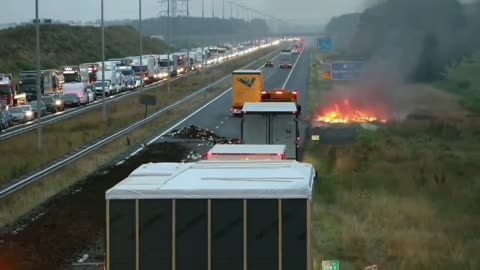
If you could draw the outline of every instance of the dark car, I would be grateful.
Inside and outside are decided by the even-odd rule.
[[[54,113],[58,112],[59,111],[56,105],[55,104],[55,99],[51,96],[45,96],[40,99],[45,103],[45,104],[47,112]]]
[[[40,100],[41,101],[36,100],[35,101],[29,102],[28,105],[30,105],[32,109],[33,113],[34,111],[34,116],[37,117],[37,113],[40,112],[41,116],[45,116],[47,112],[47,107],[44,102]]]
[[[81,104],[80,98],[75,94],[66,94],[62,96],[63,101],[66,107],[80,106]]]
[[[274,67],[274,65],[272,61],[268,61],[265,63],[265,67]]]
[[[1,111],[0,114],[0,122],[1,130],[6,129],[12,126],[13,126],[13,120],[14,120],[10,112],[6,111]]]
[[[49,95],[54,99],[55,105],[55,106],[57,109],[57,111],[64,111],[65,108],[63,99],[62,98],[60,94],[51,94],[53,95]]]
[[[291,63],[282,63],[281,65],[280,63],[280,68],[284,69],[283,68],[291,69],[293,66]]]

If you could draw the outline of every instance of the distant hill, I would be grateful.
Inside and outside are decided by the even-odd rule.
[[[246,40],[254,38],[262,38],[268,35],[269,29],[265,20],[261,19],[254,19],[250,22],[238,19],[205,18],[193,17],[172,17],[170,20],[170,34],[171,32],[170,42],[180,47],[185,45],[183,41],[188,40],[190,44],[197,44],[206,43],[211,44],[216,42],[236,40]],[[142,28],[145,35],[150,36],[159,36],[166,37],[168,29],[167,17],[159,17],[157,18],[150,18],[142,20]],[[106,25],[126,25],[138,29],[138,20],[118,20],[106,22]]]
[[[40,26],[41,40],[41,65],[42,69],[53,68],[57,68],[63,65],[76,64],[101,61],[101,28],[90,26],[71,26],[67,25],[54,24]],[[31,25],[27,25],[6,29],[0,30],[0,39],[2,43],[0,47],[0,72],[7,72],[15,74],[22,70],[34,69],[36,61],[35,56],[35,47],[36,43],[35,26]],[[105,49],[106,59],[110,58],[130,56],[139,54],[139,33],[134,28],[127,26],[110,26],[105,28]],[[165,52],[167,47],[163,42],[157,39],[144,37],[143,42],[143,52],[144,54]]]

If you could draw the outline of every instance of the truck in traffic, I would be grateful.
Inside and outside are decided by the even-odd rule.
[[[171,55],[160,55],[159,60],[160,71],[168,77],[174,77],[178,74],[177,65],[176,59],[174,59],[174,55],[170,54]]]
[[[98,80],[97,73],[98,72],[100,71],[99,66],[97,63],[83,63],[85,64],[80,64],[79,67],[80,70],[84,70],[83,72],[87,71],[88,77],[88,83],[92,84]]]
[[[267,270],[276,269],[313,270],[312,227],[312,196],[316,179],[315,170],[311,164],[289,160],[257,160],[253,161],[239,160],[230,161],[203,160],[192,163],[149,163],[141,165],[123,180],[105,192],[106,205],[105,270],[138,269],[138,265],[151,269],[179,269],[232,269]]]
[[[59,92],[62,90],[65,83],[65,81],[63,73],[61,70],[54,70],[54,85],[56,85],[56,87],[55,92]]]
[[[188,72],[189,68],[189,64],[188,57],[187,53],[180,52],[178,53],[174,53],[173,56],[173,60],[176,61],[177,70],[177,74],[184,74]]]
[[[14,83],[12,78],[12,74],[0,74],[0,107],[14,106],[26,104],[27,103],[26,94],[18,91],[19,90]]]
[[[261,70],[236,70],[232,72],[232,97],[233,95],[232,104],[232,113],[235,115],[241,115],[243,106],[245,102],[261,102],[262,95],[262,91],[264,88],[264,83],[263,74]]]
[[[284,49],[283,51],[282,49],[279,55],[279,59],[280,63],[279,67],[282,68],[292,68],[293,66],[292,61],[293,63],[292,49]]]
[[[292,102],[296,104],[297,110],[297,114],[301,114],[301,105],[299,104],[298,97],[298,91],[296,90],[290,91],[286,89],[278,88],[277,89],[271,90],[263,90],[261,93],[262,98],[262,102]]]
[[[122,78],[122,72],[119,70],[113,69],[115,70],[104,70],[105,76],[104,80],[101,76],[103,75],[100,71],[100,81],[109,81],[110,83],[112,92],[109,94],[116,94],[122,91],[123,87]]]
[[[112,58],[107,60],[107,61],[114,63],[116,67],[132,66],[132,60],[128,58]]]
[[[144,80],[144,84],[150,84],[154,82],[155,68],[155,59],[152,55],[151,57],[146,56],[142,56],[142,63],[140,63],[140,58],[141,57],[137,56],[132,58],[132,67],[135,74],[135,76],[143,76]]]
[[[280,89],[268,90],[264,89],[264,77],[261,70],[235,70],[232,74],[232,111],[233,115],[241,115],[243,106],[245,102],[294,102],[297,107],[297,113],[301,113],[301,107],[298,103],[298,90],[290,91],[286,89]]]
[[[295,103],[291,102],[246,102],[242,109],[243,115],[241,123],[241,141],[246,144],[275,144],[273,145],[281,144],[286,146],[286,159],[298,159],[299,132],[297,114],[297,107]]]
[[[28,102],[32,101],[37,99],[37,71],[24,71],[20,72],[19,91],[25,93]],[[44,95],[56,93],[58,88],[58,82],[56,78],[55,71],[53,70],[41,70],[40,73],[40,91],[41,95]]]
[[[89,83],[89,76],[88,67],[82,66],[63,66],[60,68],[63,74],[65,83],[74,83],[76,82]]]
[[[117,70],[121,72],[122,76],[122,80],[121,82],[125,90],[132,90],[136,88],[135,74],[132,67],[130,66],[117,66]]]

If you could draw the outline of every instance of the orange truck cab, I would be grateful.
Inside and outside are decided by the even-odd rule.
[[[301,113],[301,107],[298,103],[298,91],[296,90],[292,91],[285,89],[264,90],[264,78],[261,70],[235,70],[232,74],[232,97],[233,95],[232,104],[232,112],[234,116],[242,115],[242,111],[243,107],[246,102],[294,102],[297,106],[297,114]]]
[[[262,102],[293,102],[296,104],[297,108],[297,112],[300,113],[301,111],[301,105],[298,104],[298,95],[299,95],[297,90],[291,91],[284,89],[275,89],[273,90],[264,90],[261,92]]]
[[[232,72],[232,90],[233,94],[232,107],[232,113],[235,115],[241,115],[243,106],[245,102],[261,102],[262,96],[261,92],[264,88],[264,83],[263,74],[261,70],[236,70]]]

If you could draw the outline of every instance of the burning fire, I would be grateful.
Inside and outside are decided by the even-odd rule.
[[[375,113],[364,110],[362,111],[358,109],[353,108],[349,100],[345,99],[341,105],[335,104],[334,103],[333,108],[326,110],[319,116],[317,120],[321,122],[332,123],[340,123],[344,124],[351,123],[360,123],[377,122],[377,121],[385,123],[387,120],[383,118],[379,118]]]

